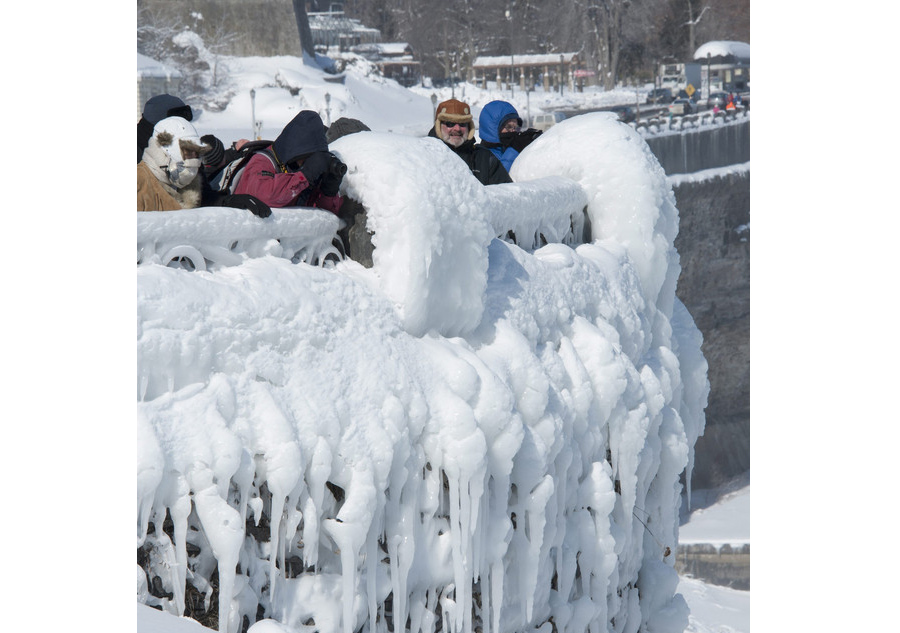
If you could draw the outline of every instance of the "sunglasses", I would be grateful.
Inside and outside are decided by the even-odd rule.
[[[464,128],[468,128],[468,123],[461,123],[445,121],[441,121],[442,125],[450,129],[457,127]]]

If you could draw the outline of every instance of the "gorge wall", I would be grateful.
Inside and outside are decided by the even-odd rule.
[[[706,428],[696,445],[692,486],[699,489],[717,487],[750,469],[750,167],[703,179],[677,178],[672,180],[681,222],[675,244],[681,258],[682,269],[676,293],[689,310],[704,338],[702,349],[709,365],[710,394],[706,414]]]

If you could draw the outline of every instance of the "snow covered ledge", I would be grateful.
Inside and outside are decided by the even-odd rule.
[[[220,630],[235,633],[261,609],[265,618],[250,631],[343,633],[392,631],[443,632],[681,632],[688,625],[686,603],[674,592],[680,482],[703,424],[708,386],[699,330],[674,293],[679,267],[673,244],[678,220],[671,188],[643,140],[631,129],[602,114],[579,116],[555,126],[523,152],[512,171],[521,184],[544,178],[576,182],[587,205],[595,241],[574,248],[553,243],[531,252],[495,239],[492,196],[439,141],[362,132],[334,143],[349,167],[346,190],[368,208],[377,243],[372,270],[346,260],[329,269],[294,265],[281,257],[262,257],[200,275],[156,265],[138,266],[138,421],[137,525],[139,601],[184,614],[188,593],[205,596],[207,610],[217,612]]]

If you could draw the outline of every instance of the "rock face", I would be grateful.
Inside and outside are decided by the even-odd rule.
[[[709,365],[710,394],[706,414],[706,428],[696,445],[692,486],[699,489],[716,487],[750,469],[750,175],[748,169],[694,182],[685,182],[674,187],[680,218],[680,228],[675,244],[681,258],[682,269],[676,293],[689,310],[704,338],[702,349]]]

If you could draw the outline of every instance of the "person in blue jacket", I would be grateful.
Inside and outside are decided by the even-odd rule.
[[[484,106],[479,117],[479,133],[481,140],[480,145],[490,150],[501,162],[508,171],[511,169],[513,162],[522,150],[541,134],[541,131],[532,128],[524,131],[520,130],[523,122],[513,105],[508,102],[500,100],[494,100]]]

